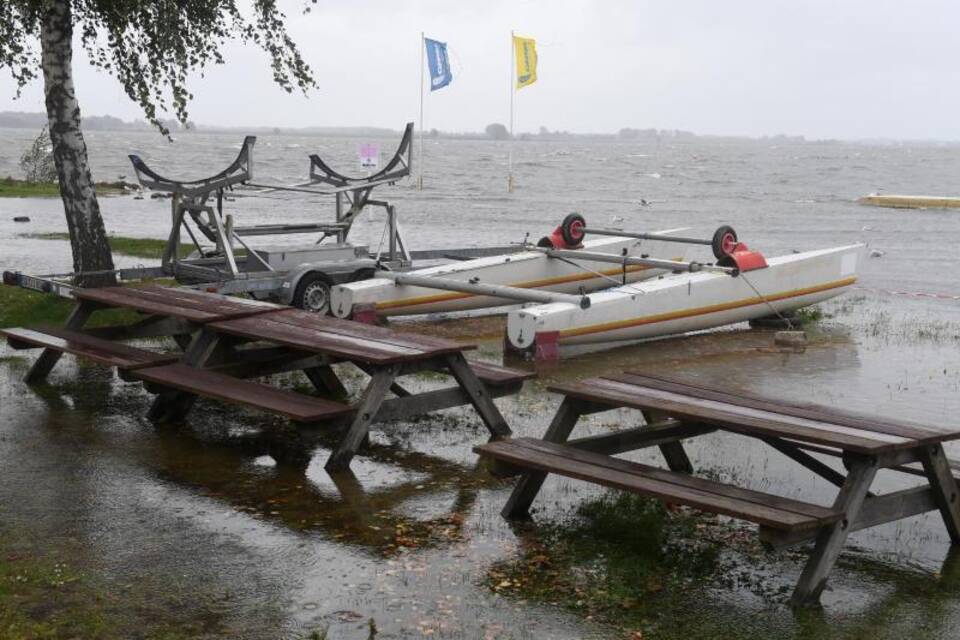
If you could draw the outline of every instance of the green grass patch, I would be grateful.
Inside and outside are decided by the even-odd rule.
[[[60,193],[58,183],[31,182],[10,177],[0,179],[0,197],[59,197]],[[117,195],[127,192],[128,188],[123,182],[110,183],[106,182],[95,183],[96,195]]]
[[[817,323],[826,317],[822,309],[818,306],[811,306],[798,309],[791,318],[791,321],[802,326],[804,326]]]
[[[44,324],[62,325],[74,305],[73,301],[51,294],[46,294],[10,286],[0,286],[0,328],[19,326],[32,326]],[[141,317],[132,310],[120,309],[110,309],[96,312],[91,319],[88,326],[101,326],[111,324],[132,323]]]
[[[113,254],[147,259],[160,260],[167,242],[165,239],[124,237],[120,236],[109,236],[109,243]],[[62,232],[49,232],[45,233],[36,233],[20,234],[20,237],[43,240],[69,241],[69,234]],[[191,243],[180,244],[180,257],[185,258],[195,251],[196,247]],[[233,254],[237,257],[242,257],[246,255],[246,249],[235,249]]]
[[[166,245],[166,240],[147,238],[138,238],[110,236],[109,241],[113,253],[127,256],[159,260]],[[21,234],[21,236],[33,239],[69,241],[69,234],[64,232]],[[193,246],[181,245],[181,256],[185,257],[193,250]]]

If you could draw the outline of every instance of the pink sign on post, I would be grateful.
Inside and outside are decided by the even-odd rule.
[[[360,167],[368,169],[374,169],[378,167],[379,163],[379,145],[375,143],[364,143],[359,146],[359,151]]]

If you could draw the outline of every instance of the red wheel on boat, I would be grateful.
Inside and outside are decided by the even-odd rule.
[[[584,217],[578,213],[571,213],[565,217],[561,225],[561,232],[563,239],[569,247],[576,247],[581,244],[585,236],[586,223]]]
[[[713,253],[718,260],[730,254],[735,250],[738,243],[738,238],[734,229],[731,226],[725,225],[718,228],[715,232],[711,243],[712,247]]]

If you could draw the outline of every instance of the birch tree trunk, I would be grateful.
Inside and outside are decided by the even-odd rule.
[[[46,110],[49,122],[49,130],[72,249],[74,270],[81,273],[114,269],[112,256],[89,168],[87,149],[80,127],[81,119],[72,76],[72,39],[73,29],[70,0],[48,0],[45,5],[40,34]],[[116,283],[115,275],[109,274],[97,276],[82,276],[77,284],[81,286],[103,286]]]

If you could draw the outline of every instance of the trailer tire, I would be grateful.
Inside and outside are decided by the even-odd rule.
[[[292,306],[308,311],[325,315],[330,313],[330,280],[326,274],[319,272],[309,272],[300,279],[292,299]]]
[[[564,241],[568,247],[573,248],[578,247],[582,242],[585,236],[584,228],[586,227],[586,222],[583,216],[578,213],[571,213],[566,216],[561,224],[561,234]]]
[[[347,282],[354,282],[361,281],[374,278],[376,275],[376,269],[372,268],[365,268],[363,269],[359,269],[353,272],[350,276]]]
[[[721,259],[733,252],[738,242],[738,238],[734,228],[728,225],[724,225],[717,228],[712,239],[711,245],[714,256],[718,259]]]

